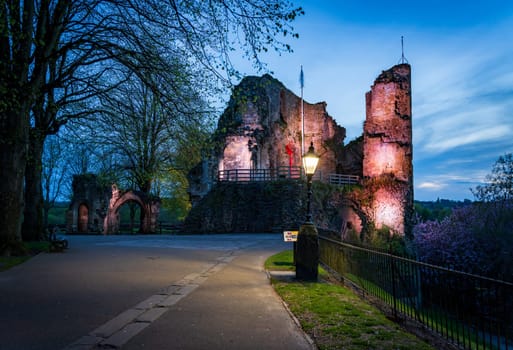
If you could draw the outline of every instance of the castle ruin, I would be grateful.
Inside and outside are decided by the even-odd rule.
[[[399,64],[384,72],[377,78],[366,96],[366,116],[362,137],[348,144],[343,144],[347,133],[327,112],[325,102],[313,104],[304,102],[281,83],[267,74],[261,77],[246,77],[234,89],[228,106],[220,118],[214,138],[215,144],[210,158],[206,159],[189,174],[189,192],[194,205],[188,222],[195,227],[193,231],[205,232],[216,229],[211,224],[205,226],[192,220],[213,221],[212,215],[227,217],[225,223],[235,216],[239,217],[244,214],[232,212],[243,206],[233,206],[215,214],[196,205],[207,198],[212,189],[221,184],[237,186],[243,183],[265,180],[294,179],[300,177],[302,151],[312,142],[320,160],[315,180],[329,182],[342,176],[357,177],[358,183],[339,203],[337,227],[329,227],[343,235],[350,229],[359,233],[370,225],[379,228],[389,228],[392,233],[401,235],[410,234],[413,207],[412,127],[411,122],[411,68],[409,64]],[[247,232],[230,222],[233,232]],[[265,210],[253,206],[250,210],[260,212],[264,215]],[[302,139],[302,115],[304,115],[304,136]],[[237,192],[244,191],[243,187],[238,187]],[[301,205],[300,197],[296,202],[297,206]],[[204,210],[200,214],[193,211]],[[242,176],[246,171],[249,177]],[[268,231],[275,229],[267,226]]]
[[[160,209],[160,199],[149,196],[143,192],[130,190],[126,191],[119,189],[117,185],[113,184],[109,187],[101,183],[96,175],[92,174],[82,174],[80,175],[74,175],[72,184],[73,192],[73,197],[66,215],[66,229],[67,233],[77,233],[116,234],[120,232],[120,217],[119,212],[122,206],[130,202],[134,203],[141,208],[139,233],[155,233],[157,230],[157,221]]]

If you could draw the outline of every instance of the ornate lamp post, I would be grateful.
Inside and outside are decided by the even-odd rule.
[[[307,153],[303,157],[303,165],[307,178],[307,212],[306,221],[300,228],[297,244],[296,261],[296,279],[308,281],[316,281],[318,277],[319,249],[318,233],[316,228],[312,221],[311,207],[312,183],[312,178],[315,172],[319,159],[315,152],[312,142]]]

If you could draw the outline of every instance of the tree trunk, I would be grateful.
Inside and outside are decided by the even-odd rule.
[[[51,208],[51,206],[44,203],[43,206],[43,227],[46,229],[48,227],[48,223],[49,211]]]
[[[30,133],[30,141],[25,171],[25,201],[24,218],[22,228],[22,237],[24,241],[35,241],[43,238],[44,229],[43,224],[43,204],[42,181],[42,158],[44,143],[44,134],[33,128]]]
[[[0,189],[0,255],[5,255],[16,254],[21,248],[21,227],[23,207],[23,184],[26,161],[26,151],[27,147],[29,126],[27,109],[21,108],[16,110],[12,109],[0,111],[0,162],[1,166]]]

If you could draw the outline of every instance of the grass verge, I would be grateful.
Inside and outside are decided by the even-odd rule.
[[[315,342],[320,350],[331,349],[365,350],[370,349],[385,350],[408,349],[433,350],[431,346],[401,328],[396,324],[385,317],[382,312],[362,300],[350,290],[340,285],[328,282],[324,272],[321,276],[322,281],[315,283],[301,282],[289,279],[272,278],[272,283],[275,289],[301,324],[302,328]],[[285,251],[270,257],[266,262],[265,267],[269,270],[293,270],[292,251]]]
[[[49,252],[50,248],[50,243],[46,241],[35,241],[33,242],[23,242],[23,244],[26,254],[18,256],[0,256],[0,272],[7,270],[28,260],[33,256],[41,252]]]

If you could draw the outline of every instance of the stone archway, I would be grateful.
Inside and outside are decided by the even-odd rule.
[[[145,234],[150,233],[155,233],[157,229],[157,223],[160,207],[160,200],[157,198],[153,198],[142,192],[136,191],[122,191],[118,189],[117,185],[113,184],[112,187],[112,196],[109,202],[109,206],[104,221],[104,234],[111,234],[119,232],[120,221],[119,214],[119,209],[126,203],[131,201],[137,203],[141,209],[141,213],[140,232]]]

